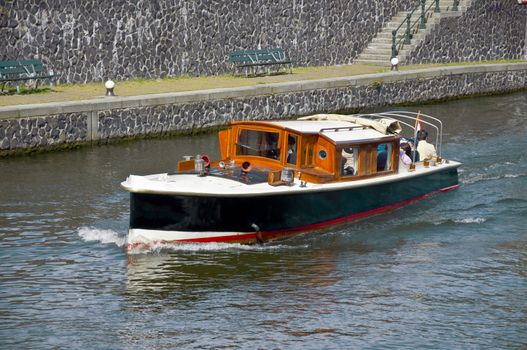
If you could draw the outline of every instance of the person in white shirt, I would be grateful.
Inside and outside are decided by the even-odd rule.
[[[420,156],[420,161],[435,159],[437,156],[436,150],[433,144],[431,144],[426,141],[428,136],[428,133],[423,129],[422,129],[417,132],[417,139],[418,141],[417,150]]]
[[[351,148],[344,148],[342,151],[342,158],[345,162],[343,166],[343,175],[356,175],[357,173],[357,158],[355,154],[356,152],[357,154],[357,149]]]

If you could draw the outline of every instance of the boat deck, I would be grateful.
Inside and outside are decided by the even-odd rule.
[[[239,174],[236,180],[234,175],[224,176],[205,176],[201,177],[196,174],[172,174],[166,173],[143,176],[131,175],[120,185],[129,192],[139,193],[180,194],[198,196],[228,196],[239,197],[272,195],[282,193],[296,193],[329,191],[339,189],[353,188],[411,179],[413,177],[420,177],[427,174],[444,171],[449,168],[455,169],[462,164],[455,161],[450,161],[426,167],[421,163],[417,163],[415,171],[410,171],[406,168],[400,169],[398,174],[393,174],[357,180],[322,184],[306,183],[303,188],[297,178],[292,186],[272,186],[265,182],[254,183],[250,184],[250,180],[239,180],[243,177],[250,178],[251,175],[239,175],[242,171],[238,168],[234,170],[234,174]]]

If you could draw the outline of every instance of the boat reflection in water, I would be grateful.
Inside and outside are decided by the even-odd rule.
[[[408,204],[435,193],[457,188],[459,163],[441,158],[441,148],[443,127],[441,121],[425,114],[410,112],[385,112],[365,115],[316,115],[289,121],[245,121],[232,123],[228,129],[220,132],[219,137],[222,159],[214,161],[204,154],[190,157],[178,163],[178,172],[143,176],[130,175],[121,185],[130,193],[130,226],[128,236],[128,250],[159,243],[197,242],[261,243],[285,238],[329,227]],[[403,162],[402,141],[415,141],[417,128],[424,125],[431,133],[438,154],[419,162],[416,158]]]
[[[157,303],[162,299],[168,298],[170,303],[178,304],[208,299],[208,293],[230,293],[234,290],[243,289],[255,291],[267,291],[267,283],[278,283],[283,280],[284,286],[291,282],[291,286],[329,287],[339,281],[337,253],[331,249],[322,249],[306,250],[306,245],[296,241],[293,245],[274,244],[266,245],[247,245],[216,243],[194,243],[166,245],[163,251],[152,254],[128,254],[126,293],[128,300],[138,307],[148,307],[148,302]],[[305,256],[299,259],[298,251]]]

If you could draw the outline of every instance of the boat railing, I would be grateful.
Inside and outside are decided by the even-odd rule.
[[[442,157],[442,142],[443,124],[439,119],[420,112],[402,111],[390,111],[386,112],[361,114],[355,114],[351,116],[372,119],[372,120],[385,118],[389,118],[397,120],[401,124],[406,126],[412,130],[414,139],[416,138],[419,125],[419,122],[435,130],[435,147],[439,156]]]
[[[368,127],[361,125],[358,126],[352,126],[338,127],[334,127],[324,128],[320,129],[320,132],[329,132],[346,131],[350,131],[358,129],[364,129]]]

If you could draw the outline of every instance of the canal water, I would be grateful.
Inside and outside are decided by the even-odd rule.
[[[460,172],[460,188],[338,229],[262,246],[246,246],[223,244],[158,245],[145,254],[128,255],[125,251],[129,198],[118,184],[129,175],[173,171],[182,155],[199,153],[218,155],[216,135],[207,135],[132,142],[0,160],[0,349],[416,349],[526,349],[527,340],[527,92],[501,96],[470,99],[409,108],[440,117],[445,123],[443,156],[465,163]]]

